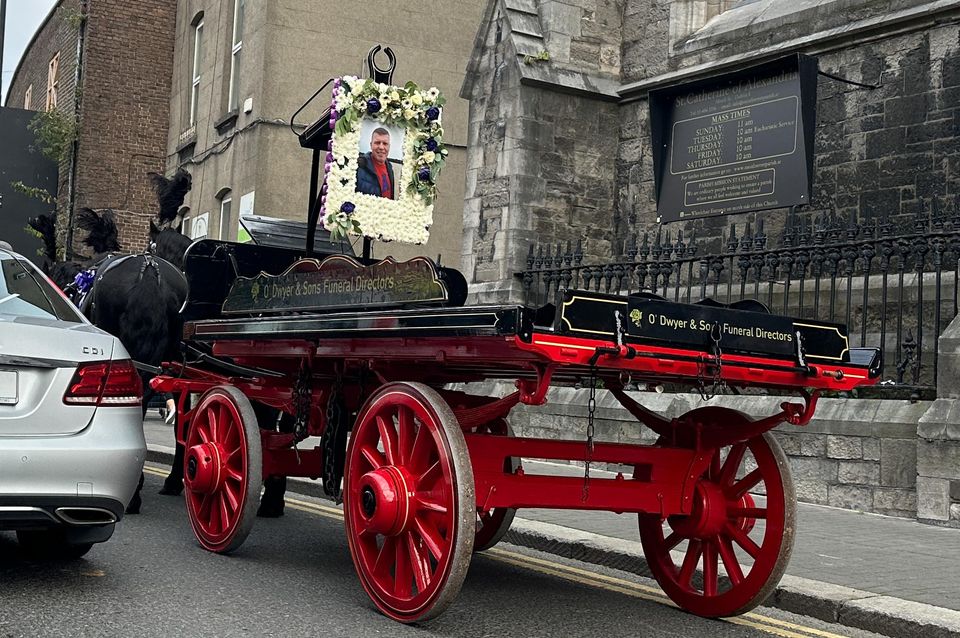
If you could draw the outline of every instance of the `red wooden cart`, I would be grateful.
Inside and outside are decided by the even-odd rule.
[[[210,317],[187,322],[183,333],[189,361],[168,363],[153,388],[180,393],[187,512],[197,539],[205,549],[223,554],[238,549],[252,528],[263,478],[273,476],[323,478],[326,491],[338,497],[341,483],[346,532],[356,571],[366,592],[383,614],[402,622],[422,621],[439,615],[459,593],[473,553],[489,548],[502,538],[519,508],[562,508],[638,514],[639,535],[650,569],[668,596],[686,611],[712,617],[740,614],[763,602],[782,576],[790,555],[795,527],[795,496],[787,459],[769,430],[781,423],[804,425],[812,417],[820,391],[845,391],[877,381],[880,354],[874,349],[847,349],[844,328],[823,324],[792,322],[791,351],[751,352],[722,336],[724,308],[671,304],[695,309],[689,328],[704,327],[710,339],[656,340],[629,328],[647,318],[630,298],[568,290],[555,309],[540,310],[510,305],[371,310],[225,318],[215,310],[220,300],[194,300]],[[655,445],[608,443],[592,439],[594,390],[590,394],[587,440],[550,440],[514,436],[507,419],[514,405],[544,405],[550,386],[575,384],[609,390],[638,422],[658,435]],[[644,394],[625,391],[634,384],[678,384],[700,389],[761,387],[801,397],[758,419],[724,407],[702,406],[677,418],[665,418],[642,407]],[[524,472],[523,459],[619,464],[633,469],[610,478],[533,475]],[[237,274],[245,247],[202,241],[187,254],[206,256],[193,273],[192,289],[218,265]],[[516,391],[504,397],[475,396],[448,389],[449,384],[493,379],[515,380]],[[259,429],[252,403],[278,408],[295,419],[291,433]],[[823,330],[844,346],[832,355],[815,356],[802,348],[802,333]],[[321,444],[306,450],[297,447],[308,436],[321,437]],[[261,250],[251,263],[268,263]]]

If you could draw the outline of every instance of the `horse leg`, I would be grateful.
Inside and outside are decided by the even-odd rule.
[[[284,504],[284,497],[287,481],[286,476],[268,476],[263,479],[264,491],[257,513],[257,517],[276,518],[283,516]],[[261,425],[267,425],[269,430],[274,428],[270,427],[277,422],[277,410],[267,408],[264,412],[265,419],[258,413]],[[281,432],[290,432],[293,424],[293,417],[285,413],[280,415],[279,428]],[[266,410],[271,412],[267,415]]]
[[[170,473],[165,479],[159,494],[163,495],[178,496],[183,492],[183,471],[185,447],[176,441],[174,459]]]
[[[174,432],[175,452],[171,470],[164,482],[159,494],[163,495],[178,496],[183,492],[183,472],[185,449],[183,445],[179,442],[179,432],[180,416],[178,413],[174,421]],[[175,400],[179,397],[174,396]]]
[[[140,514],[140,510],[142,505],[141,491],[144,483],[144,475],[141,471],[141,476],[133,496],[125,511],[126,514]],[[144,392],[142,403],[142,418],[145,419],[148,405],[152,390]],[[145,385],[145,388],[149,388],[149,385]]]
[[[141,492],[144,482],[144,475],[141,471],[141,476],[135,492],[125,511],[125,513],[129,515],[136,514],[140,514],[141,504],[142,506]]]

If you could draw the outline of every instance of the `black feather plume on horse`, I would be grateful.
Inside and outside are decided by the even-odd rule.
[[[192,177],[186,170],[180,169],[173,177],[169,179],[158,173],[149,173],[148,177],[152,181],[159,205],[159,210],[157,216],[160,226],[172,226],[178,215],[186,195],[192,187]]]
[[[76,214],[75,223],[78,228],[85,230],[88,234],[83,243],[94,250],[94,260],[98,260],[97,256],[121,251],[118,239],[118,232],[114,210],[106,209],[101,214],[89,208],[81,208]]]
[[[28,225],[39,234],[44,245],[44,258],[40,268],[62,290],[74,281],[75,275],[83,269],[83,264],[75,260],[58,261],[57,256],[57,243],[55,223],[53,216],[43,214],[28,220]]]
[[[28,220],[28,224],[40,237],[44,245],[43,253],[46,260],[50,263],[57,262],[57,247],[55,223],[54,219],[52,215],[42,214]]]

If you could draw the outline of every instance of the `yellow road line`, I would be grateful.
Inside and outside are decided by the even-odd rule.
[[[620,578],[498,548],[492,548],[483,554],[496,561],[574,582],[673,607],[678,607],[658,589]],[[847,638],[841,635],[793,623],[751,612],[738,617],[719,619],[727,622],[756,629],[785,638]],[[339,509],[286,496],[285,504],[292,509],[342,522],[344,513]],[[144,471],[157,476],[165,477],[167,472],[145,464]]]

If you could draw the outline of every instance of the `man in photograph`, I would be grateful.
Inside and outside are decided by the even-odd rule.
[[[357,173],[356,192],[368,194],[389,199],[395,199],[395,182],[393,169],[388,159],[390,148],[391,137],[387,129],[379,127],[372,132],[370,142],[370,151],[359,156]]]

